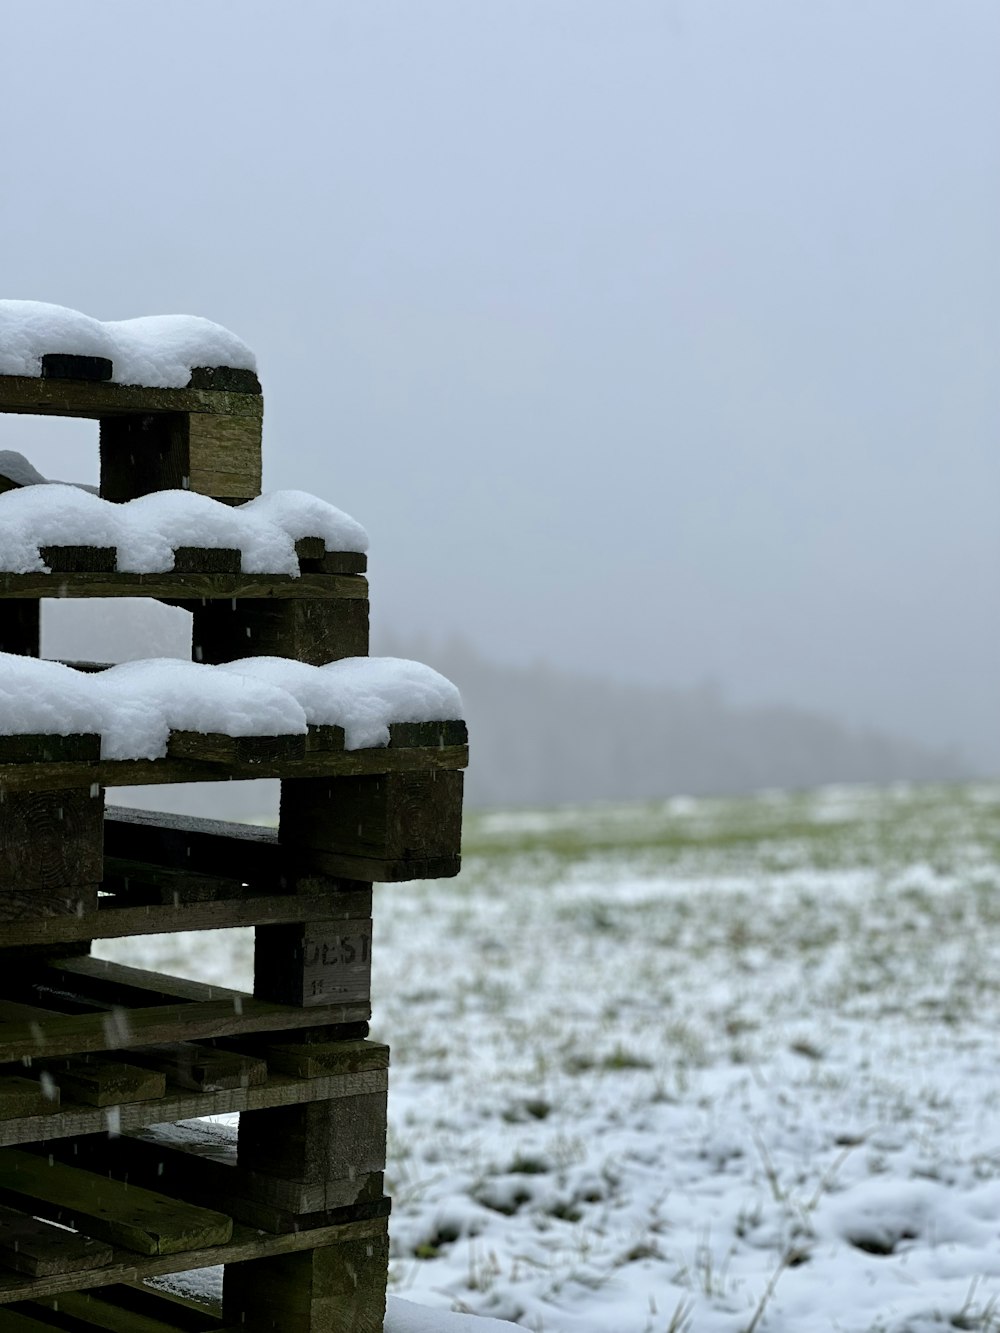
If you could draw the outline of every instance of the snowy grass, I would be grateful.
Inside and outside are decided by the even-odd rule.
[[[1000,1332],[1000,1083],[996,1068],[1000,963],[999,789],[828,789],[813,794],[477,815],[467,821],[465,869],[459,879],[377,888],[373,1035],[391,1043],[389,1187],[394,1199],[391,1290],[409,1302],[509,1319],[536,1333],[935,1333],[956,1329]],[[148,964],[247,985],[251,951],[247,934],[144,941]],[[100,950],[136,961],[135,943]]]

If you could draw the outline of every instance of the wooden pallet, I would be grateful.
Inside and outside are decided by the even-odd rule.
[[[341,728],[313,727],[303,736],[233,737],[174,731],[165,758],[149,761],[102,761],[97,735],[0,737],[0,1333],[100,1330],[123,1333],[375,1333],[382,1328],[388,1260],[388,1201],[383,1195],[388,1049],[369,1040],[373,882],[456,874],[459,867],[462,771],[469,759],[465,724],[457,721],[393,725],[386,747],[348,751]],[[299,577],[245,573],[239,551],[181,546],[166,574],[119,572],[115,548],[43,547],[48,573],[0,574],[0,651],[40,656],[40,602],[49,597],[155,597],[192,613],[192,660],[216,664],[251,655],[281,655],[316,665],[368,653],[367,559],[308,537],[297,542]],[[44,357],[42,378],[0,377],[0,411],[87,417],[100,421],[101,496],[114,502],[179,485],[233,504],[259,493],[262,400],[255,375],[216,368],[197,369],[184,390],[115,385],[102,358]],[[256,929],[253,994],[92,959],[91,940],[251,925]],[[107,786],[262,778],[282,780],[278,831],[104,806]],[[223,1308],[214,1309],[142,1286],[148,1278],[224,1264]],[[239,1132],[204,1127],[203,1117],[239,1112]],[[105,663],[71,664],[99,672]]]

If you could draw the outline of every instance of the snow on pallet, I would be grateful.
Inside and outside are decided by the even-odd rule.
[[[62,1326],[140,1332],[377,1333],[385,1318],[389,1201],[383,1196],[388,1050],[369,1040],[373,883],[457,873],[467,736],[456,687],[422,664],[369,658],[365,531],[341,511],[299,491],[259,496],[262,399],[251,352],[219,325],[177,317],[109,324],[38,303],[0,302],[0,411],[98,418],[100,425],[100,492],[46,481],[21,454],[0,458],[0,1329],[29,1333]],[[193,661],[72,664],[40,661],[39,603],[54,596],[155,596],[191,612]],[[90,958],[92,939],[254,925],[254,992],[245,994]],[[104,806],[108,785],[280,777],[281,814],[276,831]],[[143,1278],[225,1264],[222,1311],[142,1288]],[[180,1123],[232,1111],[242,1116],[236,1139]]]

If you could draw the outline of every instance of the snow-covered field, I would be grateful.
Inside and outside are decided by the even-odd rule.
[[[373,1035],[391,1043],[389,1188],[394,1197],[391,1293],[409,1303],[514,1320],[536,1333],[934,1333],[947,1330],[1000,1330],[1000,989],[1000,787],[959,789],[834,789],[803,795],[472,816],[467,825],[465,870],[458,880],[378,887],[376,917]],[[102,947],[100,952],[234,984],[250,984],[250,939],[239,933],[157,939]],[[425,1326],[398,1298],[390,1308],[393,1329]]]

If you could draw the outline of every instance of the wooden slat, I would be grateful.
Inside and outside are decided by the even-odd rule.
[[[350,1149],[328,1164],[328,1169],[310,1180],[296,1181],[250,1171],[238,1164],[236,1133],[230,1127],[193,1120],[171,1125],[151,1126],[137,1133],[109,1139],[105,1135],[58,1145],[56,1150],[61,1159],[97,1172],[146,1186],[176,1198],[222,1210],[237,1221],[275,1233],[323,1223],[324,1216],[333,1213],[346,1219],[355,1208],[358,1216],[368,1216],[382,1198],[383,1174],[361,1157],[345,1171],[344,1162]],[[368,1099],[348,1097],[336,1101],[337,1122],[348,1132],[369,1113]],[[358,1134],[351,1135],[350,1147],[356,1147]]]
[[[0,1075],[0,1120],[4,1121],[31,1116],[51,1115],[60,1109],[60,1092],[58,1087],[43,1086],[39,1080],[10,1074]]]
[[[59,1092],[78,1102],[97,1107],[117,1106],[124,1103],[146,1101],[163,1097],[166,1090],[166,1077],[154,1068],[146,1068],[137,1063],[86,1058],[45,1063],[41,1066],[49,1075]]]
[[[139,1186],[126,1184],[19,1149],[0,1149],[0,1198],[26,1208],[37,1214],[144,1255],[163,1255],[224,1244],[232,1237],[232,1220],[223,1214],[180,1202]]]
[[[0,1266],[36,1277],[64,1273],[70,1273],[104,1267],[111,1262],[113,1251],[105,1242],[70,1231],[11,1208],[0,1207]]]
[[[334,915],[348,919],[364,915],[365,911],[362,895],[340,893],[336,895],[314,894],[257,895],[253,889],[244,888],[245,896],[209,901],[179,899],[177,903],[139,905],[119,904],[115,897],[103,897],[98,900],[98,911],[81,916],[40,917],[3,924],[3,945],[8,948],[30,945],[52,945],[153,934],[330,920]]]
[[[170,735],[167,757],[242,769],[258,766],[271,770],[275,765],[293,764],[304,757],[306,752],[306,734],[289,734],[273,736],[236,736],[188,731],[173,731]]]
[[[300,1104],[369,1092],[384,1091],[388,1082],[383,1069],[305,1079],[272,1074],[261,1087],[227,1089],[217,1092],[182,1092],[169,1088],[163,1099],[122,1104],[113,1115],[113,1127],[122,1132],[147,1125],[197,1117]],[[108,1110],[75,1104],[67,1100],[56,1113],[0,1122],[0,1146],[72,1137],[105,1131],[109,1128]]]
[[[264,1060],[247,1054],[190,1043],[174,1043],[166,1046],[142,1048],[129,1051],[129,1062],[141,1064],[167,1078],[173,1086],[200,1092],[213,1092],[231,1089],[262,1086],[267,1082],[268,1070]]]
[[[118,1282],[135,1281],[218,1264],[231,1264],[278,1255],[307,1252],[319,1246],[334,1245],[355,1240],[379,1242],[387,1233],[388,1200],[383,1200],[382,1216],[359,1221],[341,1222],[279,1235],[263,1235],[255,1229],[235,1224],[230,1243],[172,1255],[142,1257],[116,1248],[111,1264],[106,1269],[36,1278],[14,1273],[0,1273],[0,1304],[30,1300],[69,1291],[91,1289]],[[4,1321],[12,1312],[4,1311]]]
[[[104,837],[106,857],[123,858],[246,882],[249,878],[274,880],[281,872],[277,830],[267,827],[109,805],[105,809]]]
[[[0,573],[0,599],[75,597],[148,597],[170,600],[294,599],[319,600],[367,600],[368,580],[361,574],[303,573],[298,576],[274,574],[185,573],[173,572],[139,574],[120,571],[116,573],[85,572],[47,573]]]
[[[269,1070],[310,1079],[339,1074],[385,1070],[389,1065],[389,1047],[382,1044],[367,1040],[329,1042],[272,1042],[250,1043],[251,1049],[257,1050],[266,1059]]]
[[[70,1015],[51,1013],[42,1021],[0,1022],[0,1061],[8,1063],[25,1059],[89,1053],[177,1041],[237,1036],[269,1031],[288,1031],[325,1024],[336,1025],[368,1021],[371,1006],[364,1004],[329,1005],[306,1010],[291,1006],[265,1003],[247,995],[237,1003],[231,1000],[196,1003],[161,1004],[146,1008]]]
[[[0,375],[0,412],[27,413],[34,415],[57,415],[98,419],[116,414],[185,413],[219,413],[260,418],[263,412],[263,402],[260,393],[222,391],[198,388],[163,389],[124,385]]]

